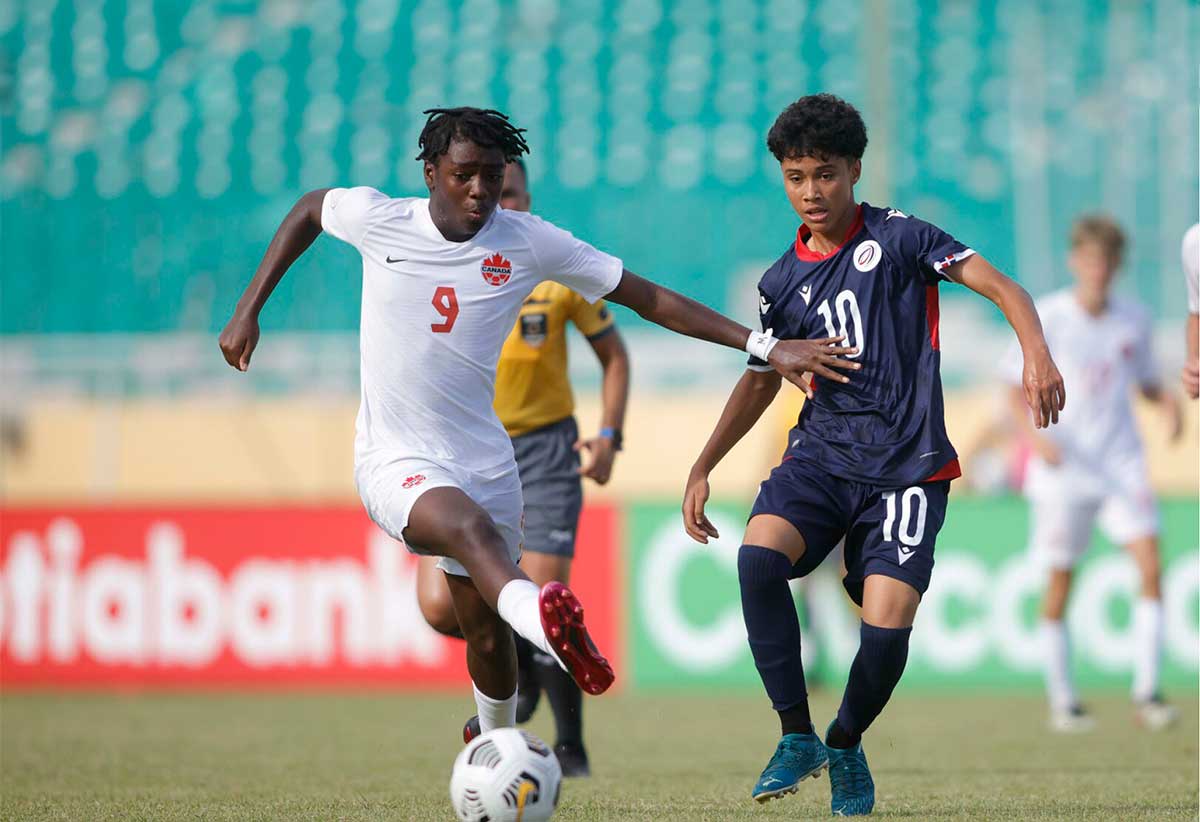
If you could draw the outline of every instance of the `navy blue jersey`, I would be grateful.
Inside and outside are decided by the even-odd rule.
[[[938,332],[938,284],[946,267],[974,252],[937,227],[893,209],[881,209],[862,202],[856,221],[842,246],[827,256],[818,255],[804,245],[809,231],[802,226],[794,244],[764,274],[759,284],[762,327],[781,339],[809,339],[846,335],[846,345],[860,349],[853,358],[863,366],[858,372],[847,371],[849,384],[817,377],[814,398],[806,402],[790,437],[789,455],[814,463],[834,476],[879,486],[905,486],[934,479],[959,477],[957,455],[945,432]],[[752,356],[748,366],[759,371],[768,366]]]

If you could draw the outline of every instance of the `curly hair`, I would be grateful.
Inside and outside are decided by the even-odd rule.
[[[823,93],[803,97],[788,106],[778,117],[768,132],[767,147],[779,162],[808,156],[824,158],[837,156],[860,160],[867,145],[866,128],[858,109],[832,94]]]
[[[529,148],[523,136],[525,129],[514,126],[506,114],[495,110],[470,107],[447,108],[437,108],[424,111],[429,117],[417,141],[421,150],[415,159],[433,162],[446,153],[454,140],[466,140],[484,148],[499,148],[503,153],[507,163],[519,158],[521,154],[528,153]]]

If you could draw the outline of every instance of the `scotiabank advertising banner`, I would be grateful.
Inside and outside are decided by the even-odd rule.
[[[0,509],[0,683],[7,686],[323,686],[433,687],[468,682],[463,642],[442,637],[425,624],[416,601],[417,558],[371,523],[360,507],[338,507]],[[572,586],[587,607],[589,627],[598,644],[619,665],[615,510],[593,505],[583,512]]]

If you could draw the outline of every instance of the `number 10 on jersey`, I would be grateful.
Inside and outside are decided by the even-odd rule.
[[[835,329],[833,311],[828,300],[824,300],[818,307],[818,313],[824,320],[829,338],[840,336],[845,338],[843,345],[858,348],[857,353],[846,355],[847,359],[855,359],[861,356],[864,350],[864,329],[859,306],[854,292],[848,289],[840,292],[834,300],[837,316],[837,325]]]
[[[440,286],[435,290],[432,300],[432,304],[438,314],[444,318],[442,323],[431,323],[431,330],[436,333],[447,333],[451,331],[459,314],[459,305],[454,287]]]

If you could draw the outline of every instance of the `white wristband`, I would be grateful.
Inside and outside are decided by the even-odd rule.
[[[769,354],[779,340],[772,335],[772,329],[768,329],[763,333],[751,331],[745,346],[747,353],[767,363]]]

